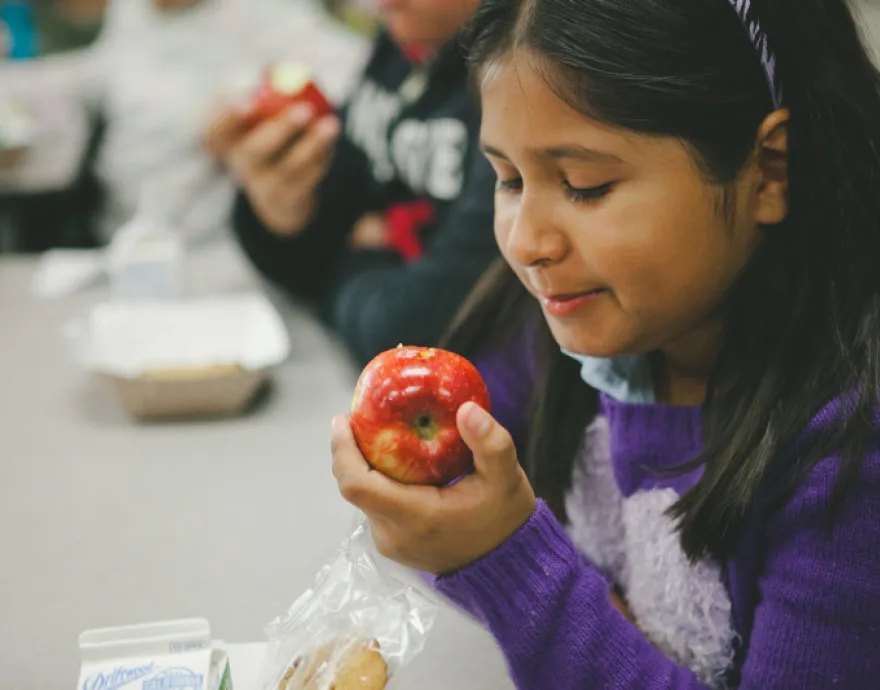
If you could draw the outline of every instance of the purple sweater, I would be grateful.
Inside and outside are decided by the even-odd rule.
[[[699,408],[626,404],[602,397],[600,417],[587,430],[566,507],[572,524],[563,529],[543,503],[524,527],[499,548],[467,568],[436,581],[437,589],[485,624],[503,649],[517,687],[537,690],[638,689],[726,687],[809,690],[880,687],[880,444],[872,450],[831,534],[823,527],[838,463],[836,456],[822,461],[783,508],[771,514],[753,514],[732,557],[724,563],[704,562],[692,564],[685,558],[665,509],[698,480],[699,472],[671,479],[659,477],[655,470],[677,466],[696,455],[702,440]],[[630,623],[613,607],[608,590],[612,583],[622,589],[639,626]],[[816,417],[799,441],[803,444],[838,411],[832,404]],[[499,407],[506,417],[512,415],[506,404]]]

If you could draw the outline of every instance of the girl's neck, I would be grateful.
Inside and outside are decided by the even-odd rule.
[[[660,401],[673,405],[693,406],[702,404],[705,400],[709,382],[714,373],[722,338],[722,324],[712,323],[679,339],[656,352],[650,357],[656,397]]]

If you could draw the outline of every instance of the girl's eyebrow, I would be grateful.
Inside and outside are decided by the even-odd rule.
[[[554,159],[574,159],[587,162],[608,163],[622,163],[623,161],[616,155],[592,149],[575,144],[560,146],[538,149],[531,149],[532,153],[538,156]],[[507,160],[507,156],[501,151],[488,143],[481,141],[480,148],[483,153],[495,158]]]
[[[489,144],[481,140],[479,146],[480,149],[485,155],[490,156],[495,158],[507,160],[507,156],[503,152]]]
[[[585,147],[575,144],[548,148],[537,151],[538,154],[555,159],[562,159],[571,158],[588,162],[611,163],[622,163],[623,161],[617,156],[613,154]]]

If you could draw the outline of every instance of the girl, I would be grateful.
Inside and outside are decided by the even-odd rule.
[[[515,403],[533,419],[521,470],[509,433],[472,404],[459,409],[459,429],[474,452],[475,473],[447,488],[404,487],[368,470],[343,419],[334,420],[334,469],[343,495],[369,515],[378,549],[400,562],[437,574],[436,588],[482,621],[497,639],[520,688],[875,688],[880,670],[880,440],[877,411],[880,360],[880,84],[844,0],[486,0],[472,26],[470,55],[482,102],[482,147],[498,174],[495,231],[507,268],[496,271],[462,320],[451,344],[472,351],[474,333],[510,357],[517,332],[527,335],[538,361],[534,405]],[[521,365],[503,371],[486,359],[489,382],[529,371]],[[540,342],[548,330],[556,343],[550,350]]]

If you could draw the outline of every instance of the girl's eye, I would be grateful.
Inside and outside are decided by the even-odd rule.
[[[599,186],[587,188],[576,188],[565,182],[564,184],[566,193],[574,203],[586,203],[599,200],[606,196],[613,186],[613,183],[609,183]]]
[[[518,177],[504,180],[499,178],[496,183],[496,191],[517,192],[522,191],[522,178]]]

